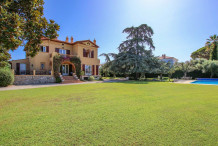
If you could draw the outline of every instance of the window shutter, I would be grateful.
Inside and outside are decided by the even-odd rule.
[[[86,52],[84,48],[83,51],[83,57],[86,57]]]
[[[46,46],[46,52],[49,52],[49,46]]]
[[[91,54],[91,58],[94,58],[94,51],[92,51]]]
[[[16,63],[16,74],[19,75],[20,73],[20,63]]]
[[[55,48],[55,52],[59,53],[59,48]]]
[[[92,75],[95,75],[95,65],[92,65]]]
[[[70,54],[70,50],[65,50],[68,52],[66,52],[69,56]]]
[[[100,66],[96,65],[96,75],[98,75],[98,67]]]
[[[40,46],[40,51],[43,52],[43,46]]]
[[[82,70],[84,71],[85,74],[85,64],[83,64],[82,66]]]

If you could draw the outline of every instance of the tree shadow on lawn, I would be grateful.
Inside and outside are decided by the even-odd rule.
[[[126,81],[109,81],[107,82],[107,81],[103,83],[115,83],[130,84],[143,84],[156,83],[160,83],[160,81],[139,81],[133,80],[129,81],[130,80]]]

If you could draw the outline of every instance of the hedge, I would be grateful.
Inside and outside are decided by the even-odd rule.
[[[14,80],[14,76],[11,71],[10,69],[2,68],[0,70],[0,85],[1,87],[5,87],[11,84],[13,84]]]

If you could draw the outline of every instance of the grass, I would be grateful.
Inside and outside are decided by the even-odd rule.
[[[41,88],[20,90],[8,91],[0,91],[0,145],[80,145],[160,145],[217,145],[218,113],[217,109],[218,105],[218,86],[192,85],[187,85],[162,82],[148,82],[131,81],[120,83],[107,83],[91,84],[75,85]]]
[[[102,79],[123,79],[125,77],[102,77]]]

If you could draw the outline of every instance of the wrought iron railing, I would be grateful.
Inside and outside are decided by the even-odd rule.
[[[33,75],[33,71],[27,70],[22,70],[18,71],[14,70],[14,74],[17,75]]]
[[[35,73],[35,75],[51,75],[51,71],[49,70],[36,70]]]

